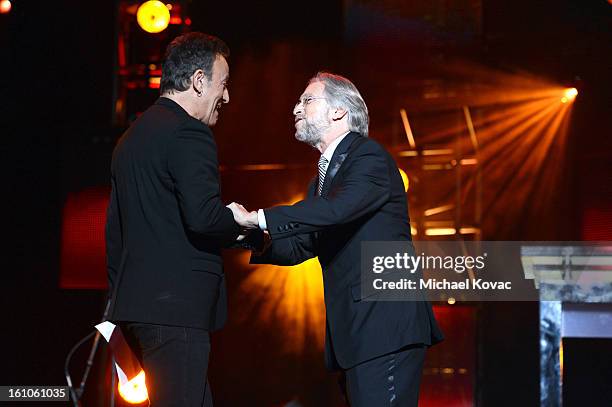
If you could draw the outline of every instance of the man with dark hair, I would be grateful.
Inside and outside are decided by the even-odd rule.
[[[363,98],[352,82],[339,75],[321,72],[312,78],[294,108],[296,138],[321,151],[317,176],[311,184],[306,199],[291,206],[282,206],[249,212],[237,203],[229,204],[237,221],[244,228],[265,230],[271,238],[269,246],[260,254],[251,256],[251,262],[261,264],[295,265],[317,255],[323,270],[326,311],[326,364],[329,369],[341,370],[349,403],[353,407],[392,406],[417,406],[420,380],[426,347],[443,340],[430,305],[427,301],[365,301],[362,297],[360,267],[362,241],[411,241],[407,202],[402,180],[394,160],[380,144],[368,138],[368,110]]]
[[[229,101],[227,85],[229,80],[228,47],[218,38],[200,33],[188,33],[177,38],[168,46],[162,68],[161,97],[134,122],[117,143],[111,165],[111,194],[106,227],[107,262],[111,304],[108,319],[119,323],[128,341],[143,364],[152,407],[212,405],[212,396],[207,381],[207,374],[210,346],[209,332],[220,328],[226,320],[226,290],[220,249],[235,241],[240,231],[231,211],[221,202],[216,144],[210,128],[217,123],[220,107]]]

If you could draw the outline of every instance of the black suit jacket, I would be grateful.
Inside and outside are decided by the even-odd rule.
[[[226,318],[226,289],[220,253],[222,247],[234,241],[241,228],[235,223],[231,211],[221,202],[218,172],[217,150],[211,129],[191,116],[172,100],[161,97],[135,121],[120,139],[114,151],[111,168],[112,190],[107,215],[106,233],[107,265],[110,291],[112,299],[108,320],[130,321],[201,328],[212,330],[222,327]]]
[[[270,247],[262,254],[252,256],[251,263],[290,265],[298,264],[317,255],[323,270],[327,324],[326,329],[326,366],[332,369],[348,369],[362,362],[397,350],[407,345],[417,343],[431,345],[443,339],[428,302],[362,301],[360,279],[361,243],[365,241],[411,241],[406,196],[400,174],[392,157],[376,141],[351,132],[338,145],[330,162],[320,197],[315,195],[316,182],[312,182],[306,199],[291,206],[280,206],[264,210],[268,229],[272,239]]]

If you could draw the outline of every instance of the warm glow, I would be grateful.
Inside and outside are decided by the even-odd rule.
[[[1,14],[5,14],[9,13],[12,7],[12,5],[10,1],[8,0],[1,0],[0,3],[0,12]]]
[[[561,99],[562,103],[566,103],[569,101],[573,101],[576,97],[579,91],[575,88],[568,88],[564,90],[564,95]]]
[[[563,340],[560,341],[559,351],[559,355],[560,371],[561,377],[563,377],[564,363],[564,355],[563,344]]]
[[[324,303],[322,271],[317,257],[297,265],[284,267],[271,265],[255,265],[250,274],[242,282],[239,289],[241,293],[241,315],[243,324],[251,320],[256,320],[274,332],[281,330],[284,337],[281,352],[299,355],[316,349],[323,351],[325,334],[325,307]],[[304,194],[296,194],[286,201],[277,203],[277,205],[291,205],[304,199]],[[244,264],[248,262],[249,253],[244,253],[240,263]]]
[[[472,93],[465,96],[464,111],[465,121],[457,120],[458,106],[455,101],[442,99],[431,101],[426,114],[415,110],[411,124],[419,123],[419,131],[414,134],[418,145],[424,146],[417,156],[410,150],[397,152],[397,156],[410,158],[402,162],[402,167],[416,177],[424,177],[421,184],[428,185],[435,181],[437,190],[450,192],[431,195],[429,191],[425,195],[432,196],[419,209],[428,217],[438,213],[436,219],[454,219],[451,224],[425,224],[419,235],[438,237],[458,235],[480,237],[485,229],[490,236],[506,233],[514,227],[514,222],[497,222],[492,219],[519,219],[527,206],[534,217],[545,216],[548,207],[560,198],[557,186],[562,184],[568,126],[578,89],[559,86],[542,79],[522,74],[507,74],[483,68],[475,71],[482,82],[473,86]],[[445,206],[460,198],[460,219],[455,219],[454,214],[442,212]],[[473,66],[457,72],[474,75]],[[485,177],[486,188],[478,181]],[[413,105],[417,106],[422,100],[415,100]],[[463,226],[454,230],[456,223]],[[440,113],[433,116],[432,111]]]
[[[415,139],[410,126],[408,119],[407,114],[405,109],[400,109],[400,114],[404,128],[409,144],[412,149],[415,149],[416,147]]]
[[[474,165],[478,164],[478,160],[475,158],[465,158],[467,159],[462,159],[460,160],[460,164],[465,166],[470,165]]]
[[[152,33],[158,33],[166,29],[170,21],[170,13],[165,4],[160,1],[148,1],[140,5],[137,11],[137,21],[141,28],[147,32]]]
[[[302,354],[314,346],[322,351],[324,345],[325,323],[325,309],[323,295],[323,285],[321,268],[317,258],[313,258],[295,266],[284,267],[271,265],[258,265],[241,284],[240,289],[242,293],[241,313],[246,318],[252,318],[262,323],[274,332],[280,329],[285,335],[281,351],[293,354]],[[243,261],[248,263],[248,258]]]
[[[149,80],[149,88],[154,89],[160,89],[161,77],[150,77]]]
[[[428,150],[423,150],[422,154],[425,156],[448,155],[450,155],[454,154],[454,149],[430,149]]]
[[[568,98],[574,98],[576,95],[577,97],[578,92],[576,88],[568,88],[565,93]]]
[[[118,389],[119,393],[123,399],[127,402],[131,404],[138,404],[142,403],[148,399],[148,394],[145,382],[145,373],[142,369],[139,374],[130,380],[124,385],[119,382]]]
[[[407,192],[409,188],[409,179],[406,173],[401,169],[399,169],[400,174],[403,182],[405,191]]]
[[[456,232],[455,228],[427,228],[424,233],[428,236],[439,236],[454,235]]]
[[[426,216],[426,217],[449,211],[449,210],[454,209],[455,205],[453,204],[448,204],[450,205],[445,205],[433,208],[428,209],[424,211],[424,216]]]

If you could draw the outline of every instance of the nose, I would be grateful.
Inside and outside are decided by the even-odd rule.
[[[303,104],[300,102],[298,102],[294,107],[293,112],[294,116],[299,115],[297,114],[303,113]]]
[[[223,103],[229,103],[229,92],[227,88],[225,88],[223,94]]]

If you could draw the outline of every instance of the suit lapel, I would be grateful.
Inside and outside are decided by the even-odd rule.
[[[321,196],[325,197],[329,191],[333,179],[344,162],[349,152],[350,145],[361,136],[355,132],[350,132],[340,143],[334,152],[326,173],[323,185],[321,191]]]

